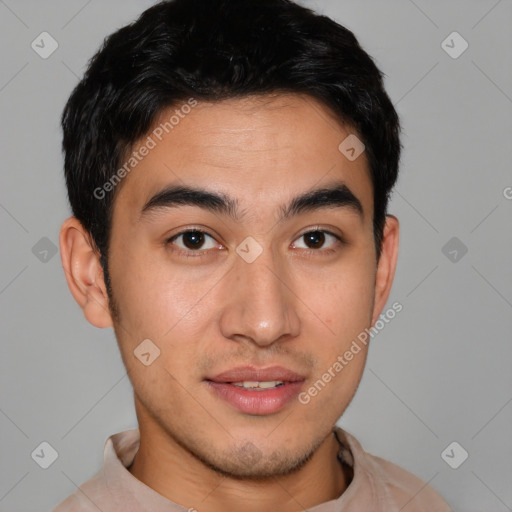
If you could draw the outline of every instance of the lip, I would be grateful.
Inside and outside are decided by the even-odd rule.
[[[292,399],[298,395],[305,381],[305,377],[291,370],[278,366],[259,368],[247,366],[234,368],[219,374],[214,377],[205,379],[206,384],[214,394],[224,400],[240,412],[252,415],[268,415],[277,413],[285,407]],[[243,381],[284,381],[283,385],[271,389],[249,390],[234,385],[233,382],[241,382]]]
[[[212,377],[207,378],[207,380],[219,383],[250,381],[276,381],[293,382],[304,381],[305,377],[289,369],[279,366],[275,366],[264,368],[259,368],[252,366],[245,366],[231,369]]]

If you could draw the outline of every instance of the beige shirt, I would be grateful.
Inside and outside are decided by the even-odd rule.
[[[353,472],[353,479],[339,498],[325,502],[308,509],[309,512],[451,512],[450,508],[437,492],[414,475],[394,464],[365,452],[357,440],[339,427],[335,427],[334,431],[341,446],[337,456],[341,463],[351,465]],[[174,503],[137,479],[127,469],[134,459],[139,447],[140,439],[139,429],[121,432],[109,437],[105,444],[103,466],[99,473],[82,485],[70,496],[59,504],[52,512],[187,512],[189,508]]]

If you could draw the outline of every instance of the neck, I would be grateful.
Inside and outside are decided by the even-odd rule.
[[[339,446],[338,442],[333,434],[328,435],[307,463],[298,470],[290,474],[269,479],[256,481],[235,479],[221,475],[205,465],[152,422],[143,422],[139,417],[139,428],[141,436],[140,446],[133,463],[128,469],[132,475],[166,498],[185,507],[202,512],[227,512],[243,510],[247,512],[254,512],[264,510],[279,510],[283,512],[293,512],[300,511],[339,497],[347,487],[348,481],[337,458]]]

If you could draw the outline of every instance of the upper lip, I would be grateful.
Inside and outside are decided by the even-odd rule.
[[[250,381],[257,382],[273,381],[294,382],[305,380],[305,377],[289,369],[279,366],[275,366],[263,368],[259,368],[252,366],[246,366],[242,367],[236,367],[221,373],[213,377],[207,378],[207,380],[223,383]]]

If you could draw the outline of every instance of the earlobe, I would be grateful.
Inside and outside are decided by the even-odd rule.
[[[70,291],[89,322],[96,327],[111,327],[113,324],[109,309],[109,300],[104,281],[103,271],[101,266],[98,252],[94,248],[90,236],[76,217],[70,217],[62,224],[59,239],[61,259],[66,278]]]
[[[376,322],[389,297],[394,277],[398,255],[399,239],[399,221],[395,216],[387,215],[383,233],[381,255],[378,263],[375,286],[375,296],[372,320],[372,325]]]

